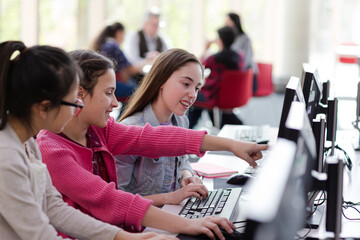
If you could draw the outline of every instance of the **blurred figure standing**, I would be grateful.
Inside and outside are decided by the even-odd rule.
[[[231,27],[234,31],[236,36],[234,41],[230,48],[233,50],[239,52],[241,51],[244,55],[245,61],[245,68],[246,70],[250,68],[252,68],[254,73],[253,90],[253,92],[255,92],[257,88],[256,75],[257,77],[258,72],[258,68],[256,63],[253,58],[253,53],[252,44],[250,39],[243,30],[242,27],[240,18],[238,14],[231,12],[227,14],[225,21],[225,25]]]
[[[154,60],[159,53],[164,51],[168,49],[169,47],[163,37],[159,36],[158,32],[159,28],[160,18],[160,12],[158,8],[152,7],[146,14],[145,20],[142,29],[130,35],[125,42],[125,52],[128,57],[132,63],[137,64],[147,60]]]
[[[204,85],[199,92],[196,101],[200,102],[215,103],[218,99],[222,73],[226,70],[237,70],[241,71],[244,70],[244,57],[242,51],[235,51],[231,49],[233,43],[235,38],[235,34],[231,27],[225,26],[217,30],[218,36],[217,40],[215,41],[219,47],[219,52],[208,57],[203,61],[204,67],[212,70]],[[194,106],[188,111],[189,126],[191,129],[195,127],[204,109]],[[221,127],[226,124],[244,124],[232,111],[230,112],[223,112],[221,119]],[[208,111],[211,119],[214,125],[213,111],[205,110]],[[211,45],[207,44],[207,48]]]

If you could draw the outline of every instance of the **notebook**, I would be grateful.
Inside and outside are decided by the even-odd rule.
[[[193,162],[195,163],[190,163],[195,173],[199,176],[207,177],[208,178],[223,177],[227,177],[238,172],[236,170],[213,164],[205,162]]]

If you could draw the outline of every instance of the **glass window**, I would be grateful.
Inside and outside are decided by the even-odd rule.
[[[71,50],[75,49],[78,45],[77,39],[79,38],[77,33],[78,29],[77,13],[79,1],[77,0],[40,0],[39,5],[39,16],[40,14],[39,23],[39,44],[48,44],[60,47],[66,50]]]
[[[191,44],[191,37],[189,34],[191,16],[189,15],[192,13],[191,9],[192,1],[188,0],[174,0],[172,1],[162,0],[161,5],[161,12],[162,16],[161,19],[165,25],[161,29],[168,37],[172,46],[178,48],[189,49],[189,45]]]
[[[0,0],[0,41],[15,40],[19,40],[20,36],[20,0]]]

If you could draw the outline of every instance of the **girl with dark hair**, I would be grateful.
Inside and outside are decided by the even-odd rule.
[[[157,237],[156,233],[142,234],[129,233],[109,224],[101,222],[69,206],[63,201],[60,193],[53,186],[46,165],[42,163],[41,156],[37,143],[33,137],[43,128],[53,132],[61,132],[66,124],[83,106],[77,98],[80,72],[71,58],[63,50],[48,46],[35,46],[28,49],[22,42],[14,41],[0,43],[0,197],[0,227],[1,239],[61,239],[56,230],[61,231],[77,239],[147,239],[152,236]]]
[[[243,30],[240,17],[238,14],[231,12],[227,14],[225,21],[225,25],[230,27],[234,30],[235,34],[235,39],[232,45],[231,44],[231,49],[235,51],[240,52],[244,55],[245,65],[245,69],[247,69],[252,68],[254,75],[253,88],[253,92],[255,92],[257,87],[256,81],[256,77],[258,73],[258,68],[256,62],[254,61],[252,44],[250,39],[246,33]]]
[[[194,102],[203,82],[203,67],[199,60],[192,54],[184,50],[173,48],[161,53],[139,87],[130,99],[119,121],[124,124],[142,126],[148,123],[153,126],[168,125],[177,126],[188,128],[189,124],[185,112]],[[161,206],[165,204],[178,204],[184,199],[193,195],[197,197],[206,196],[208,192],[206,188],[198,177],[194,175],[193,171],[190,165],[188,155],[173,157],[161,157],[157,159],[152,159],[139,156],[121,156],[115,156],[118,181],[118,187],[128,192],[137,193],[149,199],[153,200],[153,205],[157,206]]]
[[[100,52],[115,62],[115,68],[117,83],[117,88],[114,94],[118,97],[129,97],[135,90],[137,86],[136,82],[132,77],[138,74],[142,74],[144,65],[152,63],[149,61],[145,61],[138,65],[134,65],[130,63],[120,48],[120,46],[124,40],[125,33],[125,29],[122,23],[116,22],[111,25],[106,26],[99,35],[96,39],[93,45],[93,50]]]
[[[211,70],[211,73],[207,79],[198,96],[197,101],[202,102],[206,102],[210,104],[216,103],[218,99],[222,73],[226,70],[236,70],[240,71],[245,70],[244,65],[244,57],[242,52],[237,52],[231,49],[233,43],[235,38],[235,35],[231,27],[225,26],[217,30],[218,35],[218,39],[216,41],[219,47],[219,52],[208,57],[204,61],[205,67]],[[242,121],[232,112],[227,112],[223,111],[221,119],[221,127],[226,124],[242,124]],[[194,128],[198,121],[201,116],[203,110],[209,111],[198,107],[193,107],[188,113],[190,124],[190,128]],[[210,117],[213,122],[213,112],[209,110]]]
[[[84,73],[84,78],[80,83],[78,97],[85,103],[82,111],[66,125],[62,133],[57,134],[44,130],[37,135],[37,139],[43,158],[49,169],[54,185],[63,195],[64,200],[70,205],[96,218],[115,225],[120,225],[135,231],[140,231],[143,225],[164,230],[175,233],[184,233],[194,235],[203,233],[214,239],[214,233],[220,238],[224,237],[217,225],[221,226],[230,233],[235,226],[227,219],[214,217],[189,220],[162,210],[151,205],[152,201],[117,189],[117,181],[115,163],[113,155],[139,155],[157,159],[162,156],[179,156],[192,153],[202,156],[205,150],[228,150],[249,162],[252,166],[256,166],[256,160],[262,157],[261,151],[268,147],[251,143],[245,143],[223,138],[208,135],[203,131],[195,131],[177,127],[152,127],[148,124],[144,126],[131,126],[118,123],[110,116],[112,109],[118,105],[114,93],[116,86],[112,61],[94,51],[78,50],[71,53],[72,58],[79,64]]]

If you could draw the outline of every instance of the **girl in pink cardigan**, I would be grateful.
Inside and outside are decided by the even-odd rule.
[[[175,127],[128,126],[117,123],[110,116],[112,109],[118,105],[114,95],[115,87],[115,75],[112,62],[103,56],[92,51],[79,50],[71,53],[72,57],[78,62],[84,73],[84,77],[80,83],[78,97],[85,103],[82,111],[68,123],[61,134],[55,134],[49,131],[43,131],[38,134],[37,139],[44,161],[47,165],[54,185],[62,194],[65,201],[70,205],[103,221],[139,232],[143,225],[175,233],[182,233],[196,235],[203,233],[212,238],[216,235],[222,239],[223,236],[218,226],[219,224],[230,234],[235,227],[228,219],[210,216],[206,218],[191,220],[169,213],[151,205],[151,201],[136,195],[117,190],[116,175],[113,155],[140,155],[153,158],[157,158],[161,156],[177,156],[194,153],[201,157],[205,150],[224,150],[231,151],[240,158],[245,159],[251,166],[256,166],[256,161],[262,157],[261,151],[268,147],[250,143],[246,143],[224,138],[208,135],[203,131],[196,131]],[[201,195],[207,195],[199,189]]]
[[[61,49],[49,46],[34,46],[27,48],[21,41],[7,41],[0,44],[0,185],[0,239],[15,240],[23,239],[32,240],[58,240],[63,239],[56,230],[62,231],[77,239],[110,240],[119,240],[130,239],[135,240],[148,239],[157,240],[170,238],[166,235],[161,236],[155,233],[129,233],[115,226],[100,221],[69,206],[63,200],[61,195],[52,184],[46,165],[42,163],[41,156],[37,143],[33,137],[42,129],[48,129],[54,132],[61,132],[66,124],[82,106],[77,100],[80,72],[68,54]]]

